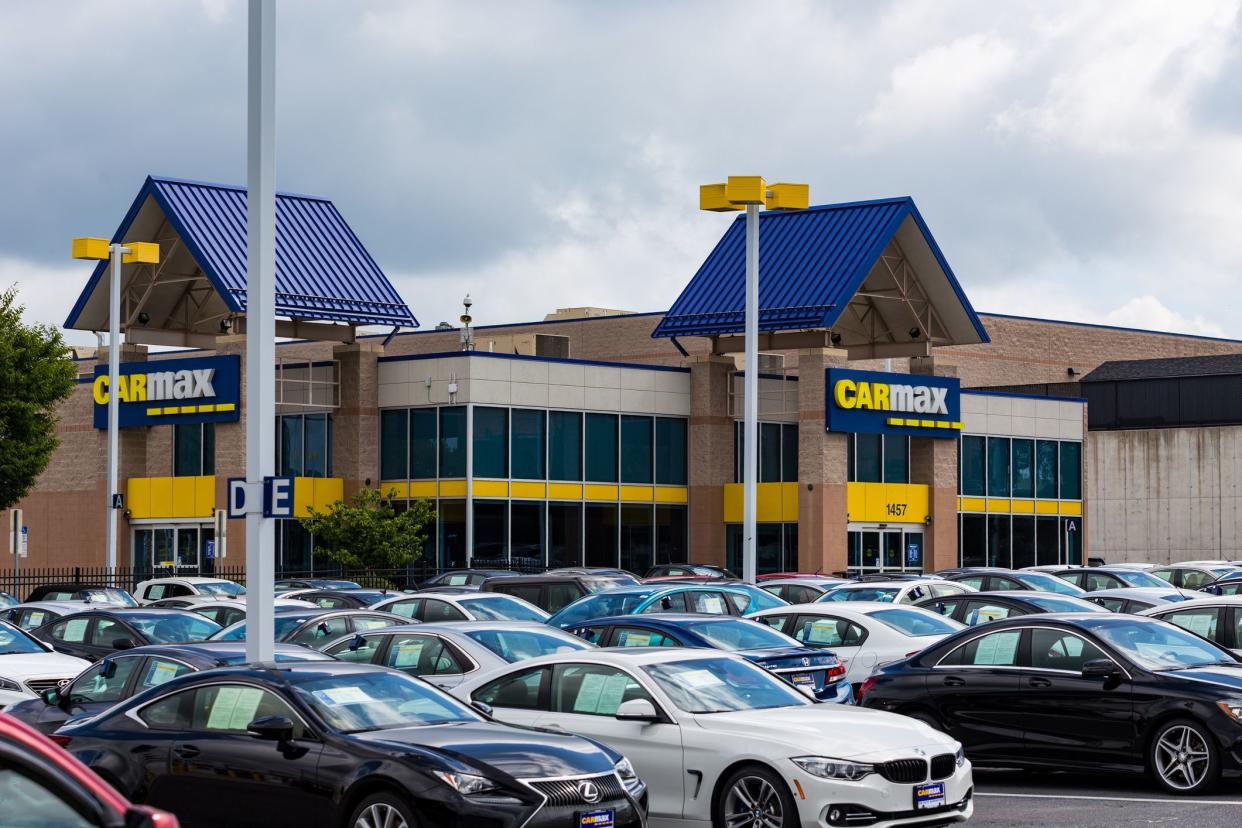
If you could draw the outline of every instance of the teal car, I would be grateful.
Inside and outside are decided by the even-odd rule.
[[[596,618],[623,615],[665,612],[744,616],[763,610],[787,606],[787,602],[759,588],[742,582],[719,586],[704,584],[663,585],[641,584],[615,588],[585,596],[566,606],[547,620],[548,624],[565,629]]]

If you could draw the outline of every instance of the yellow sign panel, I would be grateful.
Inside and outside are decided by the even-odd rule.
[[[848,520],[852,522],[899,523],[924,523],[929,515],[929,486],[922,484],[847,483],[847,500]]]

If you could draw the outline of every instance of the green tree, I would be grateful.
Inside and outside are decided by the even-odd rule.
[[[431,501],[421,500],[412,502],[408,508],[399,512],[394,508],[391,498],[395,492],[386,495],[374,488],[361,488],[349,501],[337,500],[325,513],[308,506],[308,516],[299,519],[302,526],[316,537],[316,551],[348,569],[363,570],[370,573],[378,569],[406,567],[421,556],[427,528],[434,520],[435,511]]]
[[[58,329],[44,324],[22,324],[23,305],[18,304],[16,288],[12,287],[0,294],[0,509],[10,508],[26,496],[48,464],[60,442],[56,433],[56,406],[72,394],[76,378],[76,369],[69,357],[69,351]]]

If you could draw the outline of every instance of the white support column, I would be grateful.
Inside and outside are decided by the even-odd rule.
[[[108,481],[106,497],[106,566],[108,573],[106,584],[115,584],[115,569],[117,565],[117,545],[118,511],[115,507],[114,498],[118,491],[119,475],[119,408],[120,302],[123,254],[129,250],[120,244],[112,244],[110,248],[111,268],[109,283],[109,377],[107,448],[107,467]]]
[[[249,0],[247,161],[248,167],[248,258],[246,336],[247,419],[246,424],[246,479],[253,484],[275,473],[275,313],[274,309],[275,253],[275,225],[274,54],[275,0]],[[274,657],[274,523],[259,512],[250,512],[246,518],[246,571],[247,583],[246,656],[248,661],[268,661]]]
[[[473,566],[474,528],[473,500],[474,425],[473,421],[474,407],[473,403],[467,403],[465,407],[466,421],[466,469],[465,522],[465,564],[466,568]]]
[[[757,358],[759,302],[758,277],[759,233],[759,204],[748,204],[746,208],[745,295],[744,415],[744,458],[743,481],[744,486],[743,545],[743,580],[753,584],[756,577],[757,487],[758,431],[757,425],[759,376]]]

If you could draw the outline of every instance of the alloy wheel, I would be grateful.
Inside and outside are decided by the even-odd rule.
[[[354,824],[354,828],[409,828],[407,822],[397,809],[383,802],[378,802],[370,805],[359,814]]]
[[[728,791],[724,804],[724,813],[726,828],[781,828],[785,824],[781,798],[774,786],[767,779],[757,776],[746,775],[739,778]]]
[[[1208,744],[1197,730],[1186,725],[1175,725],[1162,733],[1155,747],[1155,767],[1162,780],[1171,787],[1180,790],[1191,790],[1202,784],[1209,772],[1211,756]]]

